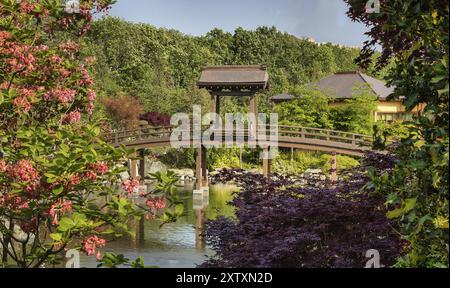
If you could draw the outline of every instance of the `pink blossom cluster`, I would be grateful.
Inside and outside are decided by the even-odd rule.
[[[22,96],[19,96],[14,99],[12,103],[16,108],[16,110],[19,114],[22,110],[24,113],[28,113],[31,109],[31,104],[26,97]]]
[[[58,48],[63,51],[68,53],[75,52],[79,50],[79,45],[77,43],[72,41],[67,41],[69,42],[65,42],[58,45]]]
[[[77,91],[76,91],[72,89],[56,88],[51,90],[51,91],[44,94],[44,100],[49,101],[54,100],[58,100],[60,103],[65,104],[72,102],[75,98]]]
[[[24,97],[29,98],[35,97],[36,91],[41,89],[41,87],[34,87],[30,88],[22,88],[18,89],[20,95]]]
[[[34,182],[29,184],[25,189],[26,195],[30,198],[34,199],[38,199],[40,195],[38,191],[39,188],[41,187],[39,182],[35,181]]]
[[[98,177],[97,173],[96,173],[92,171],[86,171],[84,177],[85,175],[85,178],[91,181],[96,181]]]
[[[34,89],[24,88],[18,89],[18,91],[20,96],[16,97],[13,101],[13,105],[16,107],[16,111],[19,113],[22,111],[27,114],[31,109],[31,104],[29,100],[31,98],[35,97],[35,93],[36,93]]]
[[[82,79],[78,80],[77,84],[81,86],[88,86],[92,85],[94,81],[89,72],[84,65],[81,65],[79,69],[79,71],[81,74],[81,78]]]
[[[95,101],[97,96],[95,92],[96,91],[94,91],[90,89],[89,88],[87,95],[88,100],[89,102],[93,102]]]
[[[153,197],[155,198],[151,198],[147,199],[146,204],[146,205],[150,210],[152,214],[152,218],[155,219],[157,210],[163,209],[166,208],[166,202],[165,198],[161,197]],[[146,215],[146,219],[149,220],[150,218],[150,216],[148,212]]]
[[[109,170],[108,166],[106,164],[99,162],[98,163],[92,164],[91,163],[90,168],[94,170],[97,174],[102,175],[106,174]]]
[[[125,191],[129,194],[130,194],[134,193],[135,189],[139,186],[139,181],[137,179],[131,178],[133,179],[124,181],[122,185]]]
[[[21,182],[30,182],[39,178],[38,172],[36,170],[30,162],[26,160],[20,160],[14,165],[7,165],[7,172],[9,176]]]
[[[57,225],[59,224],[58,217],[61,215],[69,212],[72,211],[72,202],[68,200],[64,200],[60,199],[57,202],[52,205],[49,211],[49,215],[53,218],[52,223],[53,225]]]
[[[0,31],[0,47],[4,47],[6,45],[6,41],[11,39],[12,37],[11,33],[6,31]]]
[[[19,45],[15,43],[4,43],[4,48],[0,50],[4,55],[8,55],[11,57],[6,58],[4,62],[10,66],[8,70],[11,72],[20,72],[26,74],[35,70],[35,64],[36,60],[31,51],[31,47],[27,45]]]
[[[95,100],[97,96],[95,92],[91,89],[89,89],[87,95],[88,101],[87,112],[90,114],[92,114],[93,111],[95,106],[94,105]]]
[[[67,78],[73,73],[69,70],[64,68],[62,68],[58,70],[60,75],[61,75],[62,78]]]
[[[78,111],[74,111],[65,115],[62,122],[64,123],[62,124],[72,124],[80,122],[81,118],[81,113]]]
[[[29,13],[34,11],[36,7],[36,3],[34,3],[30,1],[20,1],[20,11],[23,13],[29,14]]]
[[[2,173],[6,172],[7,166],[6,162],[4,160],[0,160],[0,173]]]
[[[69,180],[70,187],[71,185],[72,187],[80,184],[82,179],[82,177],[78,174],[74,174],[76,175],[71,176]]]
[[[19,196],[14,196],[7,193],[6,193],[0,196],[0,206],[3,207],[8,207],[12,209],[20,209],[20,210],[29,208],[29,201]]]
[[[105,247],[106,243],[106,240],[98,237],[94,235],[82,241],[82,248],[85,253],[89,256],[96,254],[96,257],[99,261],[101,258],[101,253],[98,249],[96,253],[96,249],[100,248]]]

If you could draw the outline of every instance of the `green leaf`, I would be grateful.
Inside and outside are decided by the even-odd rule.
[[[50,237],[56,242],[60,242],[62,239],[62,234],[60,233],[54,233],[50,234]]]
[[[414,209],[415,206],[417,201],[417,198],[409,198],[411,199],[406,199],[401,208],[400,208],[387,212],[387,216],[390,220],[391,219],[397,218],[407,213],[413,209]]]
[[[65,232],[69,230],[73,227],[75,226],[75,224],[73,220],[69,218],[65,217],[60,220],[58,228],[58,231]]]
[[[52,193],[57,196],[57,195],[61,194],[64,190],[64,187],[61,185],[52,189]]]
[[[175,211],[175,215],[180,216],[183,214],[184,210],[184,205],[182,204],[178,204],[177,206],[176,204]]]

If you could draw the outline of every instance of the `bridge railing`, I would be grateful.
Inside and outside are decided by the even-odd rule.
[[[259,129],[266,128],[267,140],[274,128],[278,128],[278,138],[281,140],[288,140],[303,139],[318,140],[330,142],[349,144],[356,147],[361,146],[367,147],[372,145],[372,137],[367,135],[333,130],[307,127],[283,125],[274,126],[266,125],[258,125]],[[168,141],[176,127],[172,126],[162,126],[160,127],[147,127],[130,130],[123,130],[110,133],[104,135],[105,140],[116,145],[138,142],[149,142]],[[234,138],[238,136],[251,137],[255,133],[250,133],[249,128],[241,129],[232,129],[232,131],[223,129],[220,131],[223,136],[230,132]],[[193,137],[193,131],[184,131],[190,133],[191,140]],[[209,126],[204,127],[209,128]]]
[[[316,128],[306,127],[291,126],[285,125],[279,125],[278,128],[278,132],[279,138],[285,137],[290,138],[294,138],[313,139],[326,141],[331,142],[337,142],[342,143],[351,144],[355,146],[372,146],[372,137],[367,135],[348,132],[338,131],[333,130]]]
[[[124,144],[137,141],[155,140],[165,139],[169,138],[173,131],[174,127],[172,126],[163,126],[159,127],[148,127],[129,130],[121,130],[110,133],[105,134],[104,137],[106,141],[112,143],[116,145]]]

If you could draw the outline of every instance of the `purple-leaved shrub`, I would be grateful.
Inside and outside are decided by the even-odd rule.
[[[389,155],[371,153],[366,155],[361,166],[354,170],[348,178],[335,185],[325,180],[318,184],[316,179],[310,181],[305,185],[301,185],[292,178],[276,175],[268,180],[261,175],[232,170],[224,170],[212,180],[216,182],[236,181],[243,189],[231,203],[237,208],[236,219],[222,217],[206,223],[205,240],[217,253],[204,263],[200,267],[252,268],[307,267],[339,267],[346,268],[355,267],[362,268],[369,259],[365,257],[366,251],[376,249],[380,252],[380,263],[385,266],[393,265],[405,245],[395,231],[395,226],[386,218],[385,195],[376,194],[367,187],[368,179],[366,171],[372,165],[376,173],[394,168],[395,158]]]

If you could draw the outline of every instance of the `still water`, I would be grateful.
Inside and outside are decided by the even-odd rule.
[[[213,255],[213,251],[205,246],[199,235],[202,231],[204,221],[208,219],[214,219],[220,216],[234,217],[234,208],[226,204],[234,197],[232,193],[238,191],[238,187],[226,185],[211,185],[209,193],[203,194],[193,194],[193,183],[180,186],[180,194],[184,199],[186,215],[178,219],[176,223],[167,224],[160,228],[160,222],[152,220],[136,223],[136,230],[138,231],[136,239],[123,238],[116,241],[108,243],[106,248],[102,249],[102,252],[112,252],[123,255],[133,261],[141,255],[145,260],[145,264],[149,266],[157,266],[163,268],[193,268],[202,263],[207,257],[207,255]],[[81,256],[80,263],[81,267],[85,267],[92,268],[98,266],[95,257]]]

